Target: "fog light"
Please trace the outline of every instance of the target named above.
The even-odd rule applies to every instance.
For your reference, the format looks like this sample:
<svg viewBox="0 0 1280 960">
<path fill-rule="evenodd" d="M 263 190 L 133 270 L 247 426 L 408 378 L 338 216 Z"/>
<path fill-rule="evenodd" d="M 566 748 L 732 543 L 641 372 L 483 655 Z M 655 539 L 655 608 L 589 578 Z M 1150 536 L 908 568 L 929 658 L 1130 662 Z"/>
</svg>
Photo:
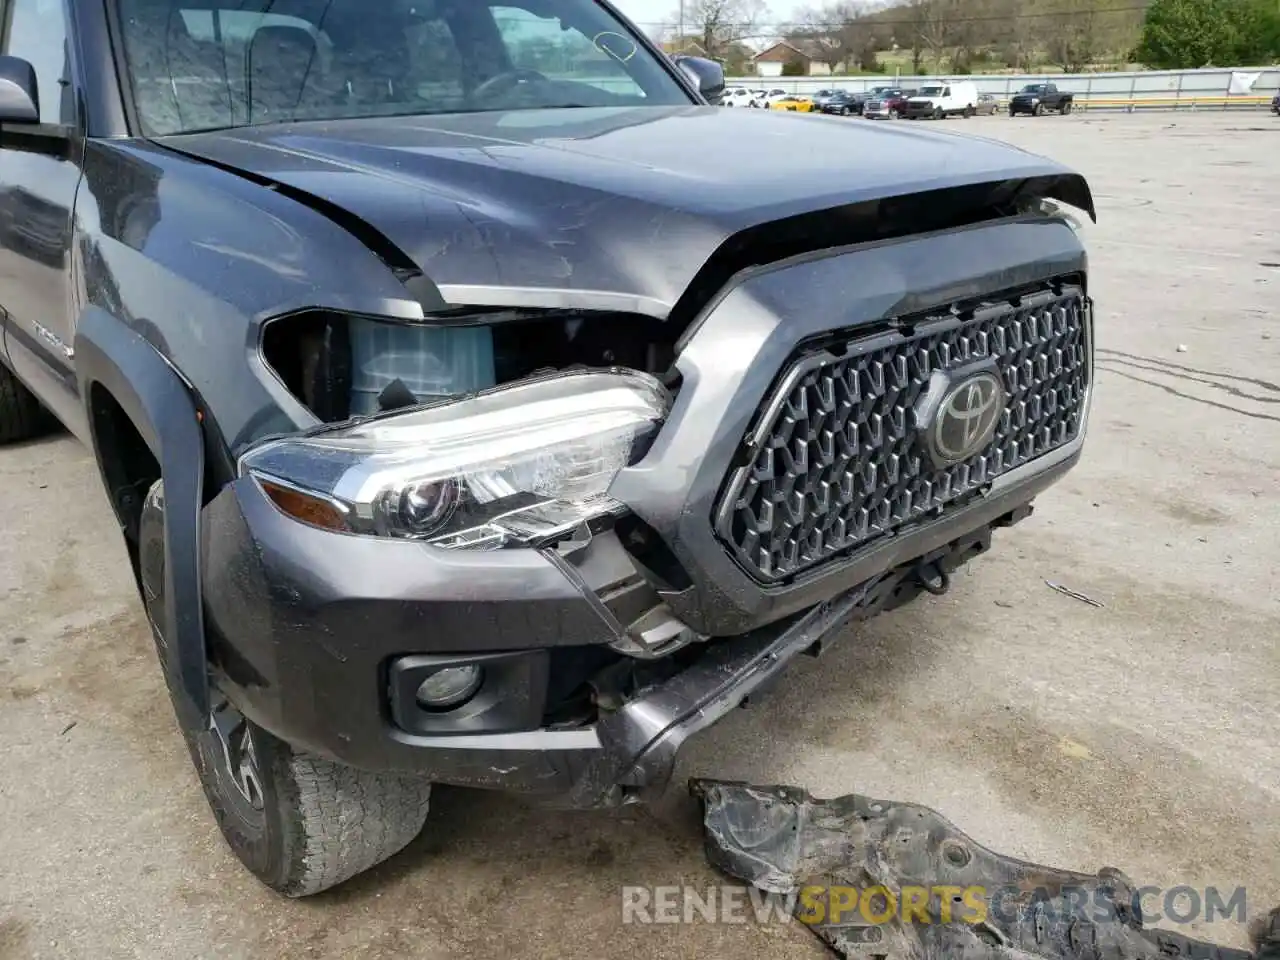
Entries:
<svg viewBox="0 0 1280 960">
<path fill-rule="evenodd" d="M 428 676 L 419 686 L 416 693 L 416 701 L 424 708 L 434 710 L 449 709 L 460 705 L 472 697 L 480 687 L 483 677 L 481 668 L 473 664 L 464 666 L 444 668 Z"/>
</svg>

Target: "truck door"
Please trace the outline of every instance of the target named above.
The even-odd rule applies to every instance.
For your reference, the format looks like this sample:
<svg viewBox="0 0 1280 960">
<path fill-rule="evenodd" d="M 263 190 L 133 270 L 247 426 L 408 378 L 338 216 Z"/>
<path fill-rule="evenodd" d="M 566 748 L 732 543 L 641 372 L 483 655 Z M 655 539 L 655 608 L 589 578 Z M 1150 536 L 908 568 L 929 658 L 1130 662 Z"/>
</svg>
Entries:
<svg viewBox="0 0 1280 960">
<path fill-rule="evenodd" d="M 4 345 L 13 370 L 63 423 L 83 438 L 86 425 L 73 367 L 74 330 L 71 277 L 72 214 L 81 172 L 84 128 L 77 116 L 72 53 L 65 0 L 0 0 L 3 12 L 0 52 L 27 60 L 35 69 L 38 93 L 39 123 L 0 125 L 0 320 L 4 325 Z"/>
</svg>

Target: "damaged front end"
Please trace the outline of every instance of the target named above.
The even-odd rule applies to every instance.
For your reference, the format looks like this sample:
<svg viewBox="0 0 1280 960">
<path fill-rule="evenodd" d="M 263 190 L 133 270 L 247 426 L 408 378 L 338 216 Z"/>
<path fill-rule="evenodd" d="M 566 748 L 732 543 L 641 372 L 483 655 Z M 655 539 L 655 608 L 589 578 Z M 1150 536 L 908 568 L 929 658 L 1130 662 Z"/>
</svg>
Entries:
<svg viewBox="0 0 1280 960">
<path fill-rule="evenodd" d="M 435 782 L 518 790 L 593 808 L 662 790 L 681 744 L 769 684 L 801 652 L 818 652 L 846 625 L 949 585 L 951 572 L 989 548 L 994 531 L 1025 519 L 1034 497 L 1073 467 L 1082 446 L 1092 375 L 1092 316 L 1085 255 L 1074 228 L 1047 200 L 1061 183 L 1016 179 L 858 203 L 741 232 L 713 254 L 662 317 L 599 308 L 458 304 L 399 319 L 312 307 L 263 322 L 254 372 L 302 411 L 297 432 L 257 437 L 237 449 L 236 477 L 206 508 L 205 598 L 218 681 L 247 716 L 280 738 L 354 767 L 416 770 Z M 981 370 L 999 372 L 1008 386 L 1008 415 L 974 438 L 968 461 L 942 465 L 923 459 L 917 420 L 934 409 L 940 380 Z M 457 697 L 430 693 L 451 677 Z"/>
<path fill-rule="evenodd" d="M 706 853 L 713 866 L 769 894 L 795 895 L 795 915 L 840 957 L 870 960 L 1040 960 L 1165 960 L 1178 957 L 1211 960 L 1272 960 L 1280 955 L 1280 912 L 1257 932 L 1257 953 L 1229 949 L 1164 930 L 1144 927 L 1140 888 L 1114 867 L 1087 874 L 1034 864 L 1001 855 L 978 844 L 934 810 L 918 805 L 851 795 L 820 801 L 801 788 L 695 779 L 690 788 L 703 805 Z"/>
</svg>

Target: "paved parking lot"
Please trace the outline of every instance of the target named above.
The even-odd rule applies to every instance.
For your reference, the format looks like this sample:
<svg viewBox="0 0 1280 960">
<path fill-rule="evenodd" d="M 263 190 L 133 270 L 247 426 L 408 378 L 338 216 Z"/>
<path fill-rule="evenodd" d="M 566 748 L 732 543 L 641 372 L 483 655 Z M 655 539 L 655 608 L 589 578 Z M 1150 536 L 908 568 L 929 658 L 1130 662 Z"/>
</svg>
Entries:
<svg viewBox="0 0 1280 960">
<path fill-rule="evenodd" d="M 1146 884 L 1245 887 L 1251 914 L 1280 903 L 1280 238 L 1280 121 L 1261 113 L 950 120 L 948 126 L 1007 140 L 1078 166 L 1093 180 L 1101 222 L 1089 230 L 1100 333 L 1098 390 L 1085 462 L 941 599 L 928 599 L 859 629 L 822 660 L 799 663 L 770 700 L 738 713 L 691 745 L 680 773 L 802 784 L 821 796 L 854 790 L 933 805 L 979 840 L 1010 854 L 1088 871 L 1112 863 Z M 589 956 L 593 957 L 822 956 L 815 942 L 796 927 L 622 927 L 619 889 L 624 883 L 709 883 L 694 808 L 677 788 L 654 810 L 563 816 L 498 796 L 439 789 L 427 830 L 403 855 L 342 889 L 302 903 L 269 895 L 235 864 L 217 834 L 173 723 L 110 513 L 88 454 L 62 436 L 0 453 L 0 958 Z M 1047 589 L 1047 578 L 1104 602 L 1101 610 Z M 1239 946 L 1246 938 L 1234 923 L 1199 931 Z"/>
</svg>

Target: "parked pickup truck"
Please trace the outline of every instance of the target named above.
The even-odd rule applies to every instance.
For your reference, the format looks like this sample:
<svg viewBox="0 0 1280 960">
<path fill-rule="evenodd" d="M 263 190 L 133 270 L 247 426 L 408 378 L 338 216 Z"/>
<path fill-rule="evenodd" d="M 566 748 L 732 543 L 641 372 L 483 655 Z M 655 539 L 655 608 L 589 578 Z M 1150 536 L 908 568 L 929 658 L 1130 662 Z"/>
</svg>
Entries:
<svg viewBox="0 0 1280 960">
<path fill-rule="evenodd" d="M 1009 116 L 1015 116 L 1022 113 L 1040 116 L 1047 111 L 1054 111 L 1064 114 L 1070 114 L 1073 104 L 1073 94 L 1059 90 L 1054 83 L 1027 84 L 1009 100 Z"/>
<path fill-rule="evenodd" d="M 601 0 L 239 0 L 8 0 L 0 89 L 0 236 L 0 439 L 27 438 L 49 410 L 93 451 L 150 624 L 169 695 L 217 823 L 231 848 L 266 885 L 293 897 L 327 889 L 393 854 L 423 829 L 432 783 L 516 791 L 587 809 L 650 797 L 668 782 L 679 747 L 850 623 L 948 586 L 951 576 L 1076 464 L 1084 443 L 1093 373 L 1091 282 L 1075 211 L 1094 210 L 1086 180 L 1055 162 L 991 141 L 714 108 L 725 78 L 713 61 L 670 57 Z M 540 36 L 560 50 L 553 76 L 538 70 Z"/>
</svg>

